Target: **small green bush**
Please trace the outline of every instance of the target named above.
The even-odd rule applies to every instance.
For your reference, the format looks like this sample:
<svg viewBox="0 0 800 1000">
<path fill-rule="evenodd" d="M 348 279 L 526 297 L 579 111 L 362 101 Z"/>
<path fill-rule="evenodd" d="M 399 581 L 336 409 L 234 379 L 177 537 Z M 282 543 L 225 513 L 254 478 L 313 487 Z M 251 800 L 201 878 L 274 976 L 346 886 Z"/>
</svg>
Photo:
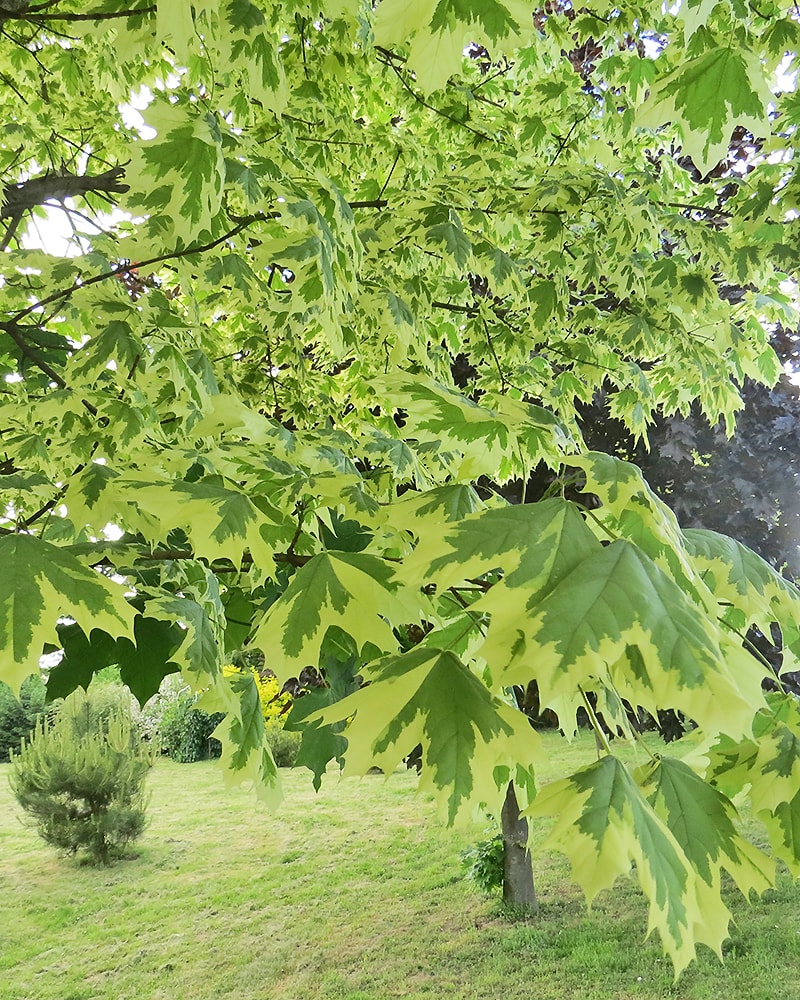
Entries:
<svg viewBox="0 0 800 1000">
<path fill-rule="evenodd" d="M 0 762 L 8 761 L 12 752 L 19 750 L 22 740 L 30 735 L 36 724 L 37 719 L 47 711 L 45 703 L 46 688 L 39 674 L 27 677 L 21 686 L 18 699 L 9 686 L 0 681 Z"/>
<path fill-rule="evenodd" d="M 177 697 L 169 698 L 163 708 L 158 726 L 158 740 L 162 751 L 176 761 L 182 763 L 188 763 L 221 756 L 221 744 L 210 736 L 224 716 L 222 712 L 209 714 L 194 707 L 194 697 L 189 693 L 179 693 Z"/>
<path fill-rule="evenodd" d="M 31 817 L 46 842 L 70 854 L 84 850 L 90 862 L 103 865 L 123 853 L 128 844 L 144 831 L 146 802 L 144 782 L 152 763 L 152 753 L 138 731 L 131 717 L 129 699 L 120 689 L 104 686 L 87 692 L 79 689 L 66 698 L 53 721 L 41 717 L 30 739 L 24 741 L 20 753 L 12 755 L 11 785 L 18 802 Z"/>
<path fill-rule="evenodd" d="M 274 720 L 265 722 L 266 739 L 278 767 L 294 767 L 302 740 L 302 733 L 284 729 L 281 722 Z"/>
<path fill-rule="evenodd" d="M 504 874 L 504 843 L 501 835 L 497 834 L 491 838 L 477 843 L 461 853 L 462 864 L 466 870 L 466 877 L 483 891 L 490 892 L 503 886 Z"/>
</svg>

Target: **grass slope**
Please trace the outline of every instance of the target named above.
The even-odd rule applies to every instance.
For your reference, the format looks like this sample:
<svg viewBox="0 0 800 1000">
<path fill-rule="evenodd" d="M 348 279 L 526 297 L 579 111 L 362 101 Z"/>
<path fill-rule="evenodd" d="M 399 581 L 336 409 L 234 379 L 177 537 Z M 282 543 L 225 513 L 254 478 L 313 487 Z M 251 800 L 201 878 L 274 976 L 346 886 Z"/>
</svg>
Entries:
<svg viewBox="0 0 800 1000">
<path fill-rule="evenodd" d="M 707 951 L 676 985 L 655 940 L 645 942 L 646 906 L 632 882 L 623 879 L 588 912 L 559 855 L 538 855 L 535 861 L 542 913 L 529 924 L 506 920 L 497 901 L 474 893 L 462 877 L 459 850 L 485 834 L 482 826 L 457 832 L 441 827 L 429 802 L 414 793 L 415 778 L 406 772 L 343 783 L 331 775 L 317 796 L 302 771 L 285 772 L 286 803 L 271 815 L 245 791 L 224 792 L 214 764 L 179 765 L 162 760 L 151 777 L 151 823 L 135 859 L 98 871 L 58 857 L 21 823 L 7 783 L 8 766 L 0 766 L 0 1000 L 335 1000 L 365 1000 L 462 998 L 466 1000 L 657 1000 L 671 996 L 691 1000 L 800 1000 L 800 888 L 784 876 L 777 889 L 752 906 L 733 900 L 737 921 L 723 966 Z M 591 736 L 568 748 L 549 735 L 553 775 L 594 758 Z"/>
</svg>

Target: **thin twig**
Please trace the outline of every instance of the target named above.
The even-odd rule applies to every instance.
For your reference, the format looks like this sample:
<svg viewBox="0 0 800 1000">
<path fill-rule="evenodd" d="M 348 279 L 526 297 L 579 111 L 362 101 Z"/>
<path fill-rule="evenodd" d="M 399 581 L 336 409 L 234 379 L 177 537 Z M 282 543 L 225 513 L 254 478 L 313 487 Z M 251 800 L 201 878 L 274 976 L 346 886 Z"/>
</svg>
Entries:
<svg viewBox="0 0 800 1000">
<path fill-rule="evenodd" d="M 385 181 L 378 195 L 378 200 L 382 199 L 397 164 L 402 154 L 402 149 L 398 146 L 396 152 L 395 158 Z"/>
<path fill-rule="evenodd" d="M 376 46 L 378 52 L 388 57 L 378 60 L 384 65 L 390 68 L 395 74 L 402 85 L 414 99 L 418 103 L 429 110 L 486 141 L 491 141 L 488 135 L 458 119 L 427 101 L 417 93 L 404 77 L 400 70 L 389 57 L 391 53 Z"/>
<path fill-rule="evenodd" d="M 172 251 L 136 262 L 136 266 L 141 269 L 164 261 L 182 258 L 205 252 L 232 238 L 257 221 L 263 221 L 268 217 L 260 212 L 244 218 L 232 229 L 216 239 L 205 244 L 192 246 L 182 250 Z M 10 322 L 15 324 L 28 315 L 51 303 L 67 298 L 75 292 L 128 271 L 131 266 L 130 262 L 125 262 L 109 270 L 84 280 L 73 283 L 70 287 L 58 291 L 36 302 L 13 316 Z"/>
</svg>

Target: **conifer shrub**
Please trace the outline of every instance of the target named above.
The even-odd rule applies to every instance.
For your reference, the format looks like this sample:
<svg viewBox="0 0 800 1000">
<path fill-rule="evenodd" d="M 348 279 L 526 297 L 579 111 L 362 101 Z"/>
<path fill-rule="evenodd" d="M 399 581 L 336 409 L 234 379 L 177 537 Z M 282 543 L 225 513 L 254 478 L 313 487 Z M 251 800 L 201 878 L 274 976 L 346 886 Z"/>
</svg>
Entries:
<svg viewBox="0 0 800 1000">
<path fill-rule="evenodd" d="M 123 699 L 120 690 L 107 685 L 99 688 L 78 689 L 63 702 L 54 719 L 40 718 L 30 738 L 23 741 L 21 752 L 12 754 L 11 785 L 17 800 L 47 843 L 69 854 L 83 852 L 90 863 L 107 865 L 113 858 L 123 856 L 128 845 L 143 833 L 146 817 L 145 779 L 153 761 L 152 751 L 134 724 L 127 695 Z"/>
</svg>

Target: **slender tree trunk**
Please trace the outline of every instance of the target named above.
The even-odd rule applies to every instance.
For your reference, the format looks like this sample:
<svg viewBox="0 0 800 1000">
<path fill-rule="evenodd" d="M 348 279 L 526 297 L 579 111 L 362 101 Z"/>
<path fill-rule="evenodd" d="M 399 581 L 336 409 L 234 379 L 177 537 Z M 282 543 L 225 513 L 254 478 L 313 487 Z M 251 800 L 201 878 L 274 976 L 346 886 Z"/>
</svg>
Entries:
<svg viewBox="0 0 800 1000">
<path fill-rule="evenodd" d="M 514 783 L 510 781 L 501 813 L 502 834 L 504 843 L 504 868 L 503 901 L 523 913 L 532 914 L 538 912 L 538 904 L 534 886 L 531 857 L 527 848 L 528 826 L 527 820 L 521 816 L 515 793 Z"/>
</svg>

